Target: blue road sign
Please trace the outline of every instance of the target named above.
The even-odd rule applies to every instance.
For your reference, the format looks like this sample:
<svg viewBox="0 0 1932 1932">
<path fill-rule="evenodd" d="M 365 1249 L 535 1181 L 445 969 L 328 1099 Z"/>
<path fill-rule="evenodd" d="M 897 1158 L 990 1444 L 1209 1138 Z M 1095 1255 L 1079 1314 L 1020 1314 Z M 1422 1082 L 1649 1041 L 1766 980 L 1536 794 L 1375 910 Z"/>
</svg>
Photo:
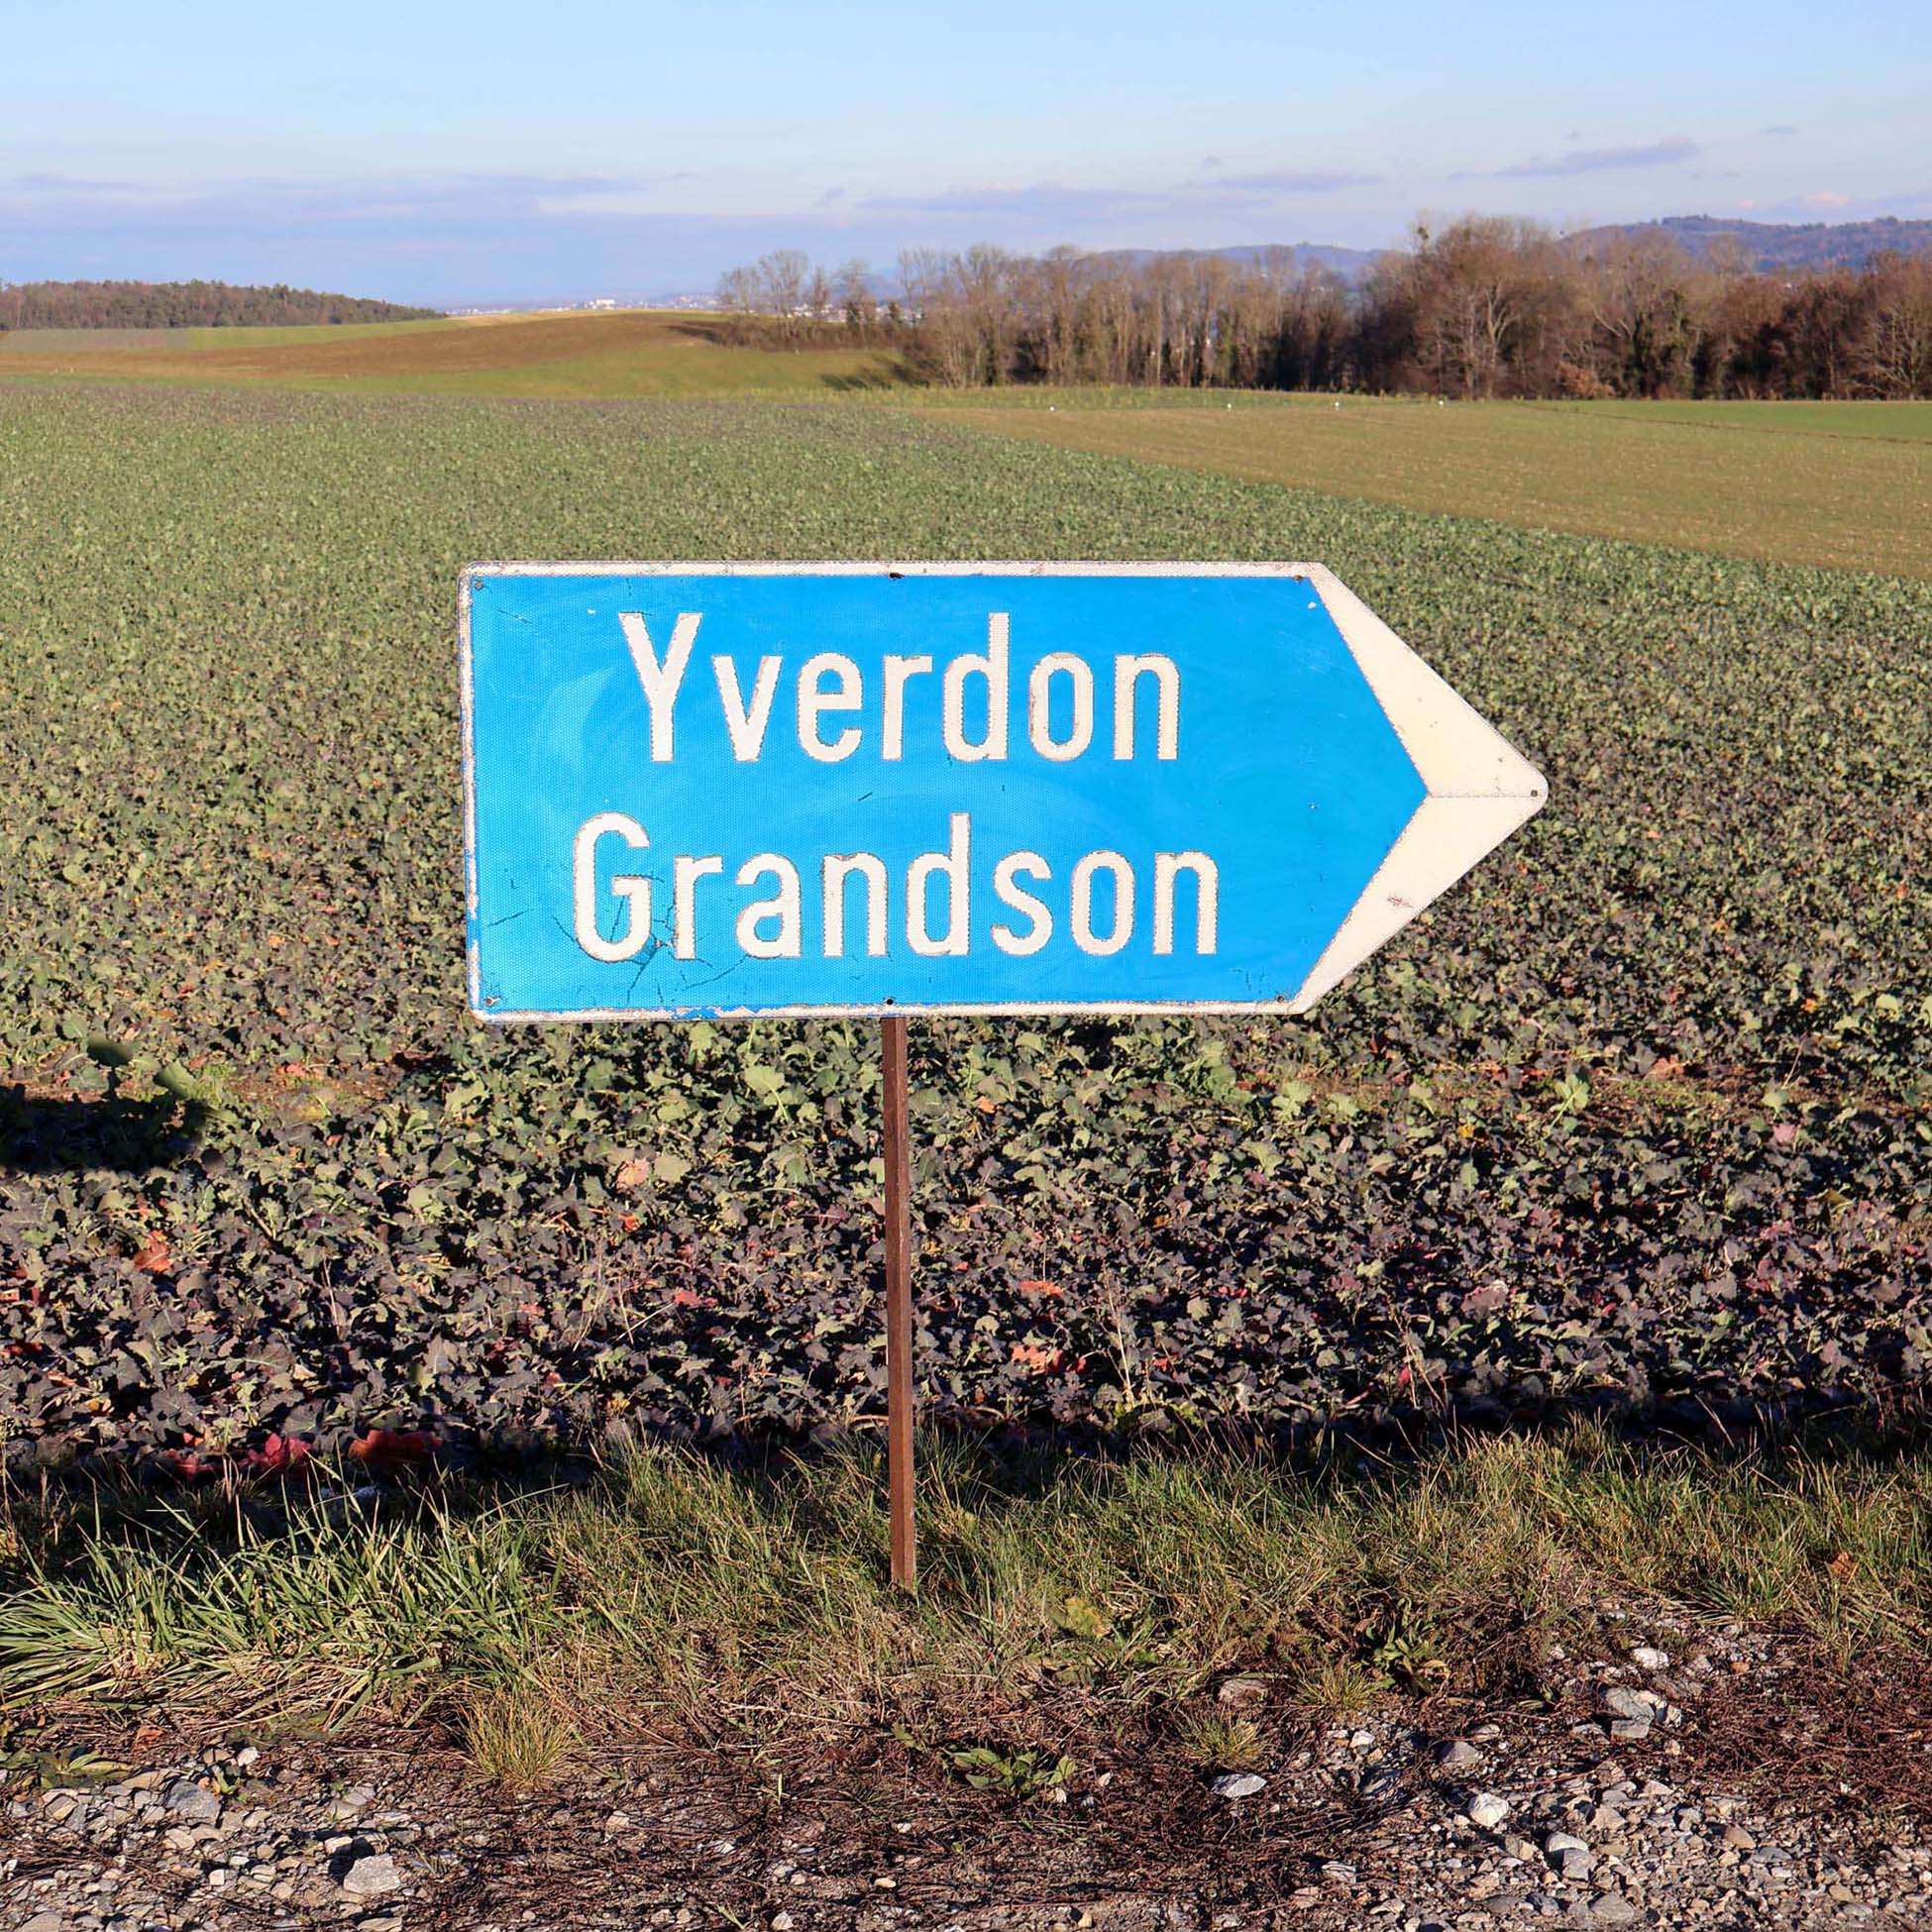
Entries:
<svg viewBox="0 0 1932 1932">
<path fill-rule="evenodd" d="M 1536 771 L 1321 566 L 486 564 L 464 573 L 463 661 L 470 1001 L 489 1020 L 651 1019 L 816 1014 L 1303 1010 L 1539 808 L 1545 789 Z"/>
</svg>

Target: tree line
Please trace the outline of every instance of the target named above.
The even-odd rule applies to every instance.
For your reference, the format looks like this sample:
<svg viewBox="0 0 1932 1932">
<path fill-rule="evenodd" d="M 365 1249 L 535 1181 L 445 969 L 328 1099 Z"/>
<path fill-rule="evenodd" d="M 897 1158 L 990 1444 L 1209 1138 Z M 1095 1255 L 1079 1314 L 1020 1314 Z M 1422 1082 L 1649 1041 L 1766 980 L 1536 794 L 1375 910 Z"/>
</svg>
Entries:
<svg viewBox="0 0 1932 1932">
<path fill-rule="evenodd" d="M 0 282 L 0 328 L 157 328 L 335 324 L 423 319 L 438 315 L 436 310 L 280 285 L 237 286 L 218 281 L 155 282 L 112 280 L 104 281 L 41 281 L 12 284 Z"/>
<path fill-rule="evenodd" d="M 918 375 L 942 384 L 1064 383 L 1421 392 L 1463 397 L 1907 398 L 1932 396 L 1932 255 L 1882 255 L 1863 267 L 1761 273 L 1719 249 L 1699 258 L 1662 234 L 1564 237 L 1526 219 L 1470 216 L 1436 229 L 1418 222 L 1408 248 L 1382 255 L 1355 284 L 1284 248 L 1237 259 L 1216 254 L 1101 255 L 1063 247 L 1032 258 L 990 247 L 912 251 L 899 259 L 900 297 L 883 303 L 863 261 L 826 272 L 798 251 L 781 251 L 722 278 L 717 300 L 742 328 L 792 340 L 890 340 Z"/>
</svg>

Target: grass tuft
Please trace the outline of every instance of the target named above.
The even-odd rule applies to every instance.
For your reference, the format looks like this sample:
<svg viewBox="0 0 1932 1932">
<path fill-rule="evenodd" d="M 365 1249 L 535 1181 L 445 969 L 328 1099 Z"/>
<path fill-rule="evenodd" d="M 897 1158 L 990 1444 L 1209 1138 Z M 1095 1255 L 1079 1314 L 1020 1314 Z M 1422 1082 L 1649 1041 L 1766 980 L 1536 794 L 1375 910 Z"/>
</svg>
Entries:
<svg viewBox="0 0 1932 1932">
<path fill-rule="evenodd" d="M 576 1740 L 575 1726 L 552 1689 L 526 1677 L 474 1691 L 463 1713 L 462 1730 L 467 1753 L 480 1775 L 512 1791 L 528 1791 L 552 1782 L 560 1771 Z"/>
<path fill-rule="evenodd" d="M 1220 1772 L 1250 1770 L 1263 1763 L 1268 1755 L 1267 1743 L 1258 1725 L 1249 1718 L 1232 1718 L 1218 1711 L 1188 1709 L 1182 1711 L 1176 1726 L 1177 1742 L 1184 1760 L 1204 1769 Z"/>
</svg>

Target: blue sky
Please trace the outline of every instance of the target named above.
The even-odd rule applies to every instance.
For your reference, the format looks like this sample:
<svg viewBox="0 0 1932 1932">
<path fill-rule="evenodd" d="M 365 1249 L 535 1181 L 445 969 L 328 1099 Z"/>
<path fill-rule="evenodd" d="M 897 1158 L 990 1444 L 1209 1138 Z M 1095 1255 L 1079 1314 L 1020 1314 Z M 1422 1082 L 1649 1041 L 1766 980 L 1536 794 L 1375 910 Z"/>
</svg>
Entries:
<svg viewBox="0 0 1932 1932">
<path fill-rule="evenodd" d="M 1536 4 L 1323 6 L 981 0 L 976 6 L 755 4 L 750 0 L 596 6 L 340 0 L 329 9 L 0 0 L 0 277 L 134 276 L 277 280 L 441 303 L 704 290 L 722 268 L 780 245 L 890 268 L 901 247 L 993 241 L 1018 249 L 1322 241 L 1368 248 L 1397 242 L 1416 212 L 1500 211 L 1573 224 L 1694 211 L 1790 221 L 1932 215 L 1932 58 L 1921 0 L 1848 0 L 1834 6 L 1633 0 L 1611 11 Z"/>
</svg>

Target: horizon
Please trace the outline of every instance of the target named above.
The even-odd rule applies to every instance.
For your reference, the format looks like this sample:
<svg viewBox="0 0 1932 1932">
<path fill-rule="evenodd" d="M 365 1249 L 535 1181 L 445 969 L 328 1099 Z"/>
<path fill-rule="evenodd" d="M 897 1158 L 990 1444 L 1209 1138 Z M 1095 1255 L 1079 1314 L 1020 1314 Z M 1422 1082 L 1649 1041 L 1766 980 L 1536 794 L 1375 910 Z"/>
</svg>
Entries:
<svg viewBox="0 0 1932 1932">
<path fill-rule="evenodd" d="M 513 297 L 453 299 L 437 311 L 451 316 L 564 313 L 613 305 L 620 311 L 715 304 L 719 297 L 716 288 L 628 288 L 607 286 L 576 291 L 525 291 Z M 1339 271 L 1346 279 L 1377 255 L 1414 247 L 1413 229 L 1384 250 L 1360 250 L 1317 240 L 1185 245 L 1169 249 L 1091 249 L 1068 243 L 1083 260 L 1127 256 L 1253 256 L 1272 248 L 1315 258 L 1326 256 L 1350 258 Z M 1703 211 L 1647 217 L 1607 227 L 1666 230 L 1708 222 L 1730 231 L 1774 234 L 1868 229 L 1888 225 L 1932 226 L 1932 217 L 1881 216 L 1783 222 L 1713 216 Z M 307 287 L 293 283 L 237 283 L 218 276 L 187 274 L 162 278 L 119 277 L 44 277 L 22 283 L 0 274 L 0 288 L 84 286 L 186 287 L 198 282 L 241 289 L 286 286 L 291 292 L 376 302 L 399 307 L 434 307 L 361 289 Z M 872 286 L 881 296 L 904 293 L 896 262 L 870 265 Z M 1594 230 L 1551 229 L 1560 237 L 1587 235 Z M 1471 210 L 1468 218 L 1483 219 L 1482 211 Z M 1038 259 L 1031 251 L 1019 259 Z"/>
<path fill-rule="evenodd" d="M 1415 215 L 1515 214 L 1569 228 L 1660 219 L 1660 208 L 1696 208 L 1720 220 L 1832 222 L 1932 217 L 1932 144 L 1922 117 L 1928 61 L 1893 59 L 1875 77 L 1870 47 L 1918 45 L 1902 3 L 1867 0 L 1825 22 L 1789 3 L 1762 9 L 1748 34 L 1645 0 L 1606 50 L 1593 29 L 1508 0 L 1471 27 L 1404 4 L 1372 22 L 1291 18 L 1244 0 L 1220 18 L 1214 46 L 1175 36 L 1154 7 L 1074 0 L 1045 17 L 999 3 L 975 13 L 970 30 L 867 1 L 832 13 L 746 4 L 612 22 L 568 2 L 537 27 L 500 4 L 459 11 L 441 0 L 403 16 L 355 0 L 325 25 L 211 6 L 186 23 L 109 0 L 82 52 L 50 14 L 11 27 L 17 107 L 0 139 L 0 278 L 274 281 L 443 308 L 700 293 L 726 268 L 783 246 L 891 274 L 902 249 L 989 243 L 1029 254 L 1066 241 L 1090 252 L 1263 246 L 1207 235 L 1282 236 L 1284 246 L 1398 247 Z"/>
</svg>

